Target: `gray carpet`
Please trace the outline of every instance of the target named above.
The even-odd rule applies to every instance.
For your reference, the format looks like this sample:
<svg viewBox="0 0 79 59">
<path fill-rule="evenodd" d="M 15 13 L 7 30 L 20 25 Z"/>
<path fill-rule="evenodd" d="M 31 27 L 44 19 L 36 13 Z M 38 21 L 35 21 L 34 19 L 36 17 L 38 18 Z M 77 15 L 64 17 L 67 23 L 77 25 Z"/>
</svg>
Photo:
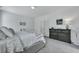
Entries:
<svg viewBox="0 0 79 59">
<path fill-rule="evenodd" d="M 39 53 L 78 53 L 79 51 L 79 47 L 72 44 L 67 43 L 56 40 L 47 38 L 45 38 L 47 41 L 47 43 L 45 47 L 38 52 Z"/>
</svg>

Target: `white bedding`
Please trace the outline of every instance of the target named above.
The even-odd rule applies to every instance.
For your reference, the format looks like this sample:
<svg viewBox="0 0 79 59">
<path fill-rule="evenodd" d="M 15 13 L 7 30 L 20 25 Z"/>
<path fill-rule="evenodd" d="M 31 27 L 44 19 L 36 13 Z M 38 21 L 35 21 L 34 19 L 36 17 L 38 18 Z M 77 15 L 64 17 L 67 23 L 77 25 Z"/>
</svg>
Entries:
<svg viewBox="0 0 79 59">
<path fill-rule="evenodd" d="M 10 37 L 4 40 L 1 40 L 0 43 L 0 52 L 4 52 L 3 53 L 7 51 L 7 52 L 11 53 L 14 52 L 18 52 L 23 51 L 23 48 L 27 47 L 28 48 L 34 44 L 35 43 L 39 41 L 43 41 L 45 44 L 45 40 L 43 36 L 44 35 L 37 35 L 34 33 L 22 32 L 18 32 L 12 37 Z"/>
<path fill-rule="evenodd" d="M 6 51 L 6 40 L 0 40 L 0 53 L 5 53 Z"/>
<path fill-rule="evenodd" d="M 23 51 L 23 47 L 18 37 L 16 36 L 12 37 L 8 37 L 8 38 L 4 40 L 0 40 L 0 53 L 6 53 L 4 52 L 13 53 L 15 51 L 16 52 Z"/>
<path fill-rule="evenodd" d="M 31 46 L 33 46 L 31 45 L 39 41 L 43 41 L 45 44 L 45 40 L 42 34 L 38 34 L 26 32 L 18 32 L 17 34 L 16 32 L 17 36 L 18 34 L 21 39 L 23 43 L 24 47 L 30 48 L 29 47 Z"/>
</svg>

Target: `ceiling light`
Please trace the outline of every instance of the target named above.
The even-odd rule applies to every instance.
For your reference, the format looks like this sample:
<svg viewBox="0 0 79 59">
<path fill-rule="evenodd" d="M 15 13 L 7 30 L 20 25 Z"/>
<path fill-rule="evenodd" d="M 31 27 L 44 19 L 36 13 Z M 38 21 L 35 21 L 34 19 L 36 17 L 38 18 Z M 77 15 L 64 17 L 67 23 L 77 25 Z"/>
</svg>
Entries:
<svg viewBox="0 0 79 59">
<path fill-rule="evenodd" d="M 32 5 L 31 9 L 35 9 L 34 5 L 33 7 Z"/>
</svg>

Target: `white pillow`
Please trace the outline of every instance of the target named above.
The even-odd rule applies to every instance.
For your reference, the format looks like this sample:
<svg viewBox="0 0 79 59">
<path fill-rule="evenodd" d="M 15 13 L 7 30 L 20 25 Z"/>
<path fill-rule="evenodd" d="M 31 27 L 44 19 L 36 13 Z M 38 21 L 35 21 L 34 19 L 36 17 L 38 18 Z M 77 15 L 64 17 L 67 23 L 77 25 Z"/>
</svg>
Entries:
<svg viewBox="0 0 79 59">
<path fill-rule="evenodd" d="M 11 28 L 9 28 L 9 31 L 14 35 L 15 35 L 15 31 Z"/>
<path fill-rule="evenodd" d="M 10 30 L 6 27 L 2 26 L 0 29 L 2 31 L 8 36 L 11 37 L 13 37 L 13 35 L 11 31 L 8 31 Z"/>
<path fill-rule="evenodd" d="M 0 40 L 3 40 L 7 38 L 7 37 L 0 29 Z"/>
</svg>

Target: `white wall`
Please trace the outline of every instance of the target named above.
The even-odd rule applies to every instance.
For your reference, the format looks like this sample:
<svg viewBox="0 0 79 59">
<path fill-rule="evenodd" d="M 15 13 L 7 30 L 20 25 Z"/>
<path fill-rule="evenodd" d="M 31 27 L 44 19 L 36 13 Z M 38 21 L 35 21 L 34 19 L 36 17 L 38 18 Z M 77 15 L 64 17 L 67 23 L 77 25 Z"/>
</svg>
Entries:
<svg viewBox="0 0 79 59">
<path fill-rule="evenodd" d="M 37 33 L 41 33 L 45 35 L 48 35 L 49 21 L 47 18 L 47 16 L 41 16 L 35 19 L 35 32 Z M 46 31 L 47 31 L 47 32 L 46 33 Z"/>
<path fill-rule="evenodd" d="M 10 12 L 4 11 L 2 11 L 2 26 L 8 26 L 6 27 L 12 28 L 16 31 L 18 31 L 22 28 L 24 28 L 28 31 L 32 31 L 31 32 L 33 31 L 33 26 L 34 28 L 33 23 L 33 18 L 20 15 L 15 14 Z M 26 22 L 26 26 L 20 26 L 19 22 L 22 22 L 20 21 Z"/>
<path fill-rule="evenodd" d="M 0 27 L 1 25 L 2 20 L 1 22 L 2 15 L 2 11 L 0 9 Z"/>
<path fill-rule="evenodd" d="M 43 32 L 45 36 L 49 36 L 49 28 L 53 27 L 56 28 L 66 28 L 66 24 L 71 24 L 72 28 L 73 27 L 75 26 L 79 28 L 78 26 L 79 22 L 78 23 L 79 19 L 78 21 L 79 17 L 79 7 L 58 7 L 60 8 L 56 7 L 59 8 L 55 11 L 56 10 L 53 11 L 49 14 L 42 16 L 36 18 L 36 23 L 35 21 L 36 26 L 35 24 L 35 29 L 36 33 L 38 30 L 40 34 L 40 31 L 42 34 Z M 63 25 L 58 26 L 60 25 L 56 25 L 56 19 L 60 19 L 61 17 L 64 21 Z M 39 21 L 39 22 L 38 23 L 38 21 Z M 74 21 L 75 21 L 75 22 L 74 23 Z"/>
</svg>

